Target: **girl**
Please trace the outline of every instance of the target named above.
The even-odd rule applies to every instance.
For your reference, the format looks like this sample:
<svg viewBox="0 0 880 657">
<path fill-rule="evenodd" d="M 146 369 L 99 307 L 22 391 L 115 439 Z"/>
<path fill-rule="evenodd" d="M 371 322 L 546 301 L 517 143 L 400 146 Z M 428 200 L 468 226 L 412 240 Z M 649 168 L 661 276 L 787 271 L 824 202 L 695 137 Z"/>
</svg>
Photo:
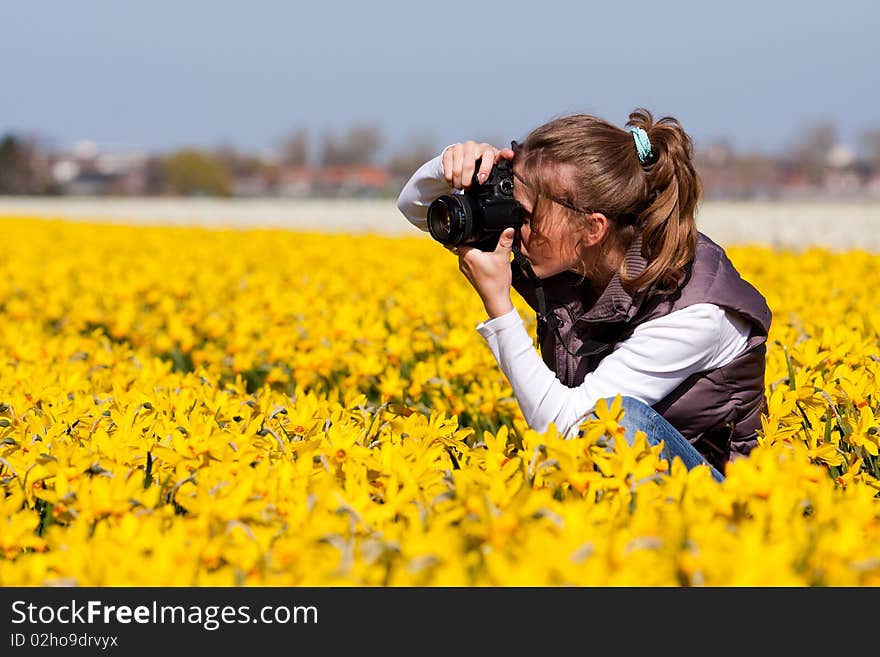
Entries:
<svg viewBox="0 0 880 657">
<path fill-rule="evenodd" d="M 709 464 L 717 481 L 729 460 L 748 454 L 756 443 L 761 414 L 765 410 L 764 379 L 766 343 L 772 315 L 762 294 L 741 277 L 721 247 L 697 230 L 695 215 L 702 187 L 692 161 L 692 141 L 675 118 L 666 116 L 655 123 L 649 110 L 635 109 L 623 129 L 593 115 L 565 115 L 533 130 L 522 144 L 502 149 L 474 141 L 452 144 L 416 171 L 399 195 L 398 208 L 411 223 L 425 231 L 427 208 L 436 196 L 468 190 L 476 173 L 481 184 L 501 157 L 512 161 L 514 198 L 524 218 L 521 228 L 504 230 L 493 253 L 468 246 L 449 247 L 458 255 L 460 270 L 478 293 L 489 317 L 475 328 L 484 338 L 510 384 L 528 425 L 543 432 L 552 424 L 571 437 L 601 398 L 609 402 L 619 393 L 623 398 L 623 425 L 629 443 L 640 429 L 652 445 L 664 441 L 665 457 L 679 456 L 688 467 Z M 512 286 L 537 313 L 538 354 L 510 297 Z"/>
</svg>

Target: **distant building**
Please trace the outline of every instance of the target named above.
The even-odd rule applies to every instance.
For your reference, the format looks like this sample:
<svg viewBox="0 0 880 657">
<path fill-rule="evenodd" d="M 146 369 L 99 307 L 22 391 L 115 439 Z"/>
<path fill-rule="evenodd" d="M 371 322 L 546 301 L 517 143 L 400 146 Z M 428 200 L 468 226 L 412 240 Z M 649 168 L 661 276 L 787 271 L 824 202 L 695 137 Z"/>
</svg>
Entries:
<svg viewBox="0 0 880 657">
<path fill-rule="evenodd" d="M 272 180 L 266 176 L 257 174 L 234 177 L 232 185 L 232 195 L 238 197 L 262 197 L 275 195 Z"/>
<path fill-rule="evenodd" d="M 138 151 L 115 153 L 99 151 L 93 142 L 81 141 L 75 147 L 72 154 L 54 158 L 50 165 L 51 175 L 60 192 L 64 194 L 77 195 L 141 195 L 147 192 L 146 177 L 146 165 L 148 158 L 146 154 Z"/>
<path fill-rule="evenodd" d="M 276 195 L 286 197 L 378 197 L 387 192 L 392 182 L 390 172 L 385 168 L 368 165 L 354 165 L 350 166 L 304 167 L 283 167 L 278 174 L 275 190 Z"/>
<path fill-rule="evenodd" d="M 318 178 L 318 172 L 317 168 L 311 167 L 282 167 L 278 174 L 275 189 L 275 195 L 283 197 L 301 198 L 311 196 L 316 186 Z"/>
</svg>

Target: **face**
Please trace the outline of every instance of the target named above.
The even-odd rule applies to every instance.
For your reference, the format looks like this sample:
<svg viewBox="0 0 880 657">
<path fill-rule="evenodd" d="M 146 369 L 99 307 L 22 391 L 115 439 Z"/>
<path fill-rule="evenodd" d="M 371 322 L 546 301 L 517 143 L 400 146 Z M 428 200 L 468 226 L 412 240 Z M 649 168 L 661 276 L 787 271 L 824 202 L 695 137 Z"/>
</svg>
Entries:
<svg viewBox="0 0 880 657">
<path fill-rule="evenodd" d="M 578 239 L 563 207 L 548 200 L 543 200 L 539 211 L 546 214 L 539 217 L 541 224 L 541 235 L 537 236 L 531 229 L 535 219 L 531 213 L 535 209 L 533 195 L 518 178 L 514 181 L 514 199 L 519 205 L 523 213 L 524 221 L 520 231 L 521 239 L 520 250 L 529 261 L 536 276 L 540 278 L 547 278 L 565 271 L 580 271 L 583 267 L 582 259 L 576 248 Z"/>
</svg>

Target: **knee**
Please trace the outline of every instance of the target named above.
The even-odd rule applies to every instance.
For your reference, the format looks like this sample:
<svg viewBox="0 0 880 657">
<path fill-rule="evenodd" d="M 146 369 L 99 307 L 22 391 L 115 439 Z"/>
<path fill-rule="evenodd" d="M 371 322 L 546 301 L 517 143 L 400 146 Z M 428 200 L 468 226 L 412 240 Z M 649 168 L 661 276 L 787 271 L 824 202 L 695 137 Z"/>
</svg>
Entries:
<svg viewBox="0 0 880 657">
<path fill-rule="evenodd" d="M 622 396 L 621 401 L 621 409 L 623 412 L 623 418 L 620 423 L 629 426 L 641 426 L 654 418 L 655 413 L 651 406 L 639 399 L 629 396 Z M 615 398 L 610 397 L 605 400 L 610 409 L 611 408 Z"/>
<path fill-rule="evenodd" d="M 624 411 L 631 410 L 639 410 L 652 409 L 648 404 L 641 400 L 631 396 L 621 396 L 621 405 Z M 615 397 L 607 397 L 606 401 L 609 407 L 614 403 Z"/>
</svg>

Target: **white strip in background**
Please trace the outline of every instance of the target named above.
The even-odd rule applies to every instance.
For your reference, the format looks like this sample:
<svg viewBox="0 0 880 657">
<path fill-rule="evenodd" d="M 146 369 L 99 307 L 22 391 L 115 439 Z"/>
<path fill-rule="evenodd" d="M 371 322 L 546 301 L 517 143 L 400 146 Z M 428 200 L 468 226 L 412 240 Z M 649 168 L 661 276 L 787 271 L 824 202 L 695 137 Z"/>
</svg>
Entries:
<svg viewBox="0 0 880 657">
<path fill-rule="evenodd" d="M 203 226 L 207 227 L 270 228 L 356 234 L 370 233 L 392 235 L 428 236 L 411 226 L 397 209 L 395 199 L 244 199 L 182 198 L 8 197 L 0 196 L 0 215 L 24 215 L 117 223 Z M 860 249 L 880 253 L 880 199 L 876 200 L 758 201 L 704 201 L 698 213 L 698 228 L 722 246 L 753 244 L 795 250 L 816 246 L 836 250 Z"/>
</svg>

